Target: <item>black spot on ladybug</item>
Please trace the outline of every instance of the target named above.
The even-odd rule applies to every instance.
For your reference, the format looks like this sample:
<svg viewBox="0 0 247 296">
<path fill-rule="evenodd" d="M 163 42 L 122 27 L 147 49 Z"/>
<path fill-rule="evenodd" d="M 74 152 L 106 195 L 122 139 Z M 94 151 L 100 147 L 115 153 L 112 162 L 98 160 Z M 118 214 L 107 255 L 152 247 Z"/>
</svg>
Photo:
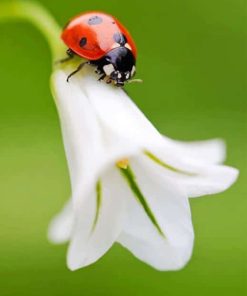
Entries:
<svg viewBox="0 0 247 296">
<path fill-rule="evenodd" d="M 84 47 L 85 46 L 87 42 L 87 38 L 86 37 L 82 37 L 79 43 L 80 47 Z"/>
<path fill-rule="evenodd" d="M 121 33 L 118 32 L 113 35 L 113 39 L 114 41 L 122 46 L 124 46 L 127 42 L 127 38 Z"/>
<path fill-rule="evenodd" d="M 115 24 L 114 20 L 112 23 L 113 24 Z"/>
<path fill-rule="evenodd" d="M 97 25 L 103 22 L 103 19 L 101 17 L 97 16 L 92 16 L 94 17 L 89 18 L 88 23 L 90 25 Z"/>
</svg>

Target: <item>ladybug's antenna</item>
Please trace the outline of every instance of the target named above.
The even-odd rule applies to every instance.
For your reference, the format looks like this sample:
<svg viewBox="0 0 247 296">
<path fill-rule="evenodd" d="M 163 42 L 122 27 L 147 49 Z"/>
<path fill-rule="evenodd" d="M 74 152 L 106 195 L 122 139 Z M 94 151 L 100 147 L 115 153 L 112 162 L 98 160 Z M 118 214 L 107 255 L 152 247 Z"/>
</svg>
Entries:
<svg viewBox="0 0 247 296">
<path fill-rule="evenodd" d="M 132 80 L 128 80 L 127 83 L 143 83 L 143 80 L 141 79 L 130 79 Z"/>
</svg>

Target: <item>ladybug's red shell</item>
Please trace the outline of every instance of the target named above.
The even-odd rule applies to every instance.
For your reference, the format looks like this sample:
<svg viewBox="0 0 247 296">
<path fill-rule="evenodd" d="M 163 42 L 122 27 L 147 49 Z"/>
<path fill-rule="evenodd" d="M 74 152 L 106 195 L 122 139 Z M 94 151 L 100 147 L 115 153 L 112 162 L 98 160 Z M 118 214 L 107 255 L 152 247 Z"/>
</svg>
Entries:
<svg viewBox="0 0 247 296">
<path fill-rule="evenodd" d="M 114 39 L 115 34 L 120 34 L 124 36 L 127 40 L 127 44 L 132 52 L 135 59 L 137 53 L 135 44 L 131 36 L 125 27 L 114 17 L 110 15 L 100 12 L 87 12 L 79 15 L 72 19 L 69 23 L 65 28 L 61 36 L 62 39 L 67 46 L 74 52 L 78 55 L 86 59 L 91 60 L 97 60 L 103 57 L 107 53 L 114 48 L 119 46 Z"/>
</svg>

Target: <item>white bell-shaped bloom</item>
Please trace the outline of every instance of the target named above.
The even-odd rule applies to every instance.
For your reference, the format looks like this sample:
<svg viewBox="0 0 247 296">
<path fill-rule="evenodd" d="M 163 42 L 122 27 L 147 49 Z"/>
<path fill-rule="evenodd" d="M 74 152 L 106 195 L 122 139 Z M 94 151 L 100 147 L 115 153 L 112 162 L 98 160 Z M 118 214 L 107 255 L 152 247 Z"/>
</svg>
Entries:
<svg viewBox="0 0 247 296">
<path fill-rule="evenodd" d="M 189 259 L 192 252 L 194 235 L 188 198 L 217 193 L 225 190 L 236 180 L 238 173 L 236 169 L 222 165 L 225 155 L 224 143 L 219 140 L 189 143 L 181 143 L 162 136 L 128 97 L 122 89 L 97 81 L 97 76 L 92 74 L 92 69 L 88 67 L 70 79 L 69 84 L 65 81 L 72 70 L 70 62 L 68 66 L 59 65 L 53 72 L 51 84 L 60 119 L 72 186 L 72 196 L 62 211 L 52 222 L 49 229 L 49 237 L 53 242 L 60 243 L 69 241 L 68 266 L 73 270 L 89 265 L 98 259 L 117 241 L 132 252 L 139 259 L 160 270 L 174 270 L 183 267 Z M 0 21 L 19 20 L 29 21 L 41 31 L 49 43 L 54 61 L 63 58 L 66 50 L 60 39 L 60 28 L 50 14 L 38 3 L 27 1 L 13 1 L 0 4 Z"/>
<path fill-rule="evenodd" d="M 70 269 L 74 270 L 89 265 L 98 259 L 117 241 L 132 252 L 139 259 L 160 270 L 174 270 L 183 267 L 191 256 L 194 236 L 188 197 L 194 197 L 221 192 L 228 188 L 236 180 L 238 173 L 236 169 L 221 164 L 225 156 L 225 146 L 221 140 L 212 140 L 203 142 L 183 143 L 169 139 L 161 135 L 130 99 L 124 91 L 113 86 L 98 82 L 88 65 L 84 70 L 72 77 L 69 83 L 65 82 L 71 68 L 57 69 L 52 75 L 52 87 L 61 122 L 63 136 L 72 184 L 72 198 L 65 206 L 62 212 L 54 218 L 49 229 L 49 239 L 56 243 L 70 241 L 67 261 Z"/>
</svg>

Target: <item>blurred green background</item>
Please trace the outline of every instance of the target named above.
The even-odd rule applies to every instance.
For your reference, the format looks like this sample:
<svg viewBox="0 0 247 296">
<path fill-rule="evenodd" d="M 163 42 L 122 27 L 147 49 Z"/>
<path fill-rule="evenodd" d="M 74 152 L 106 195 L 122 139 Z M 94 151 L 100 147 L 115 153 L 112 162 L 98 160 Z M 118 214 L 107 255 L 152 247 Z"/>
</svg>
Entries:
<svg viewBox="0 0 247 296">
<path fill-rule="evenodd" d="M 191 204 L 196 237 L 192 260 L 183 270 L 176 272 L 158 272 L 135 259 L 128 251 L 116 244 L 97 264 L 75 272 L 70 272 L 65 265 L 66 246 L 53 246 L 46 239 L 47 226 L 50 220 L 70 195 L 70 185 L 57 114 L 48 84 L 51 71 L 51 58 L 48 46 L 38 31 L 27 23 L 9 23 L 0 25 L 0 217 L 0 295 L 145 295 L 203 295 L 246 295 L 247 265 L 246 223 L 247 219 L 247 181 L 246 162 L 247 68 L 246 28 L 247 5 L 245 0 L 155 0 L 151 1 L 131 0 L 116 1 L 42 0 L 43 4 L 63 26 L 70 17 L 82 11 L 96 9 L 105 11 L 115 15 L 128 27 L 136 41 L 139 50 L 138 77 L 144 80 L 143 85 L 133 84 L 128 86 L 128 93 L 160 131 L 173 138 L 184 140 L 195 140 L 219 137 L 226 139 L 228 150 L 228 163 L 242 170 L 238 182 L 228 191 L 218 195 L 191 200 Z"/>
</svg>

